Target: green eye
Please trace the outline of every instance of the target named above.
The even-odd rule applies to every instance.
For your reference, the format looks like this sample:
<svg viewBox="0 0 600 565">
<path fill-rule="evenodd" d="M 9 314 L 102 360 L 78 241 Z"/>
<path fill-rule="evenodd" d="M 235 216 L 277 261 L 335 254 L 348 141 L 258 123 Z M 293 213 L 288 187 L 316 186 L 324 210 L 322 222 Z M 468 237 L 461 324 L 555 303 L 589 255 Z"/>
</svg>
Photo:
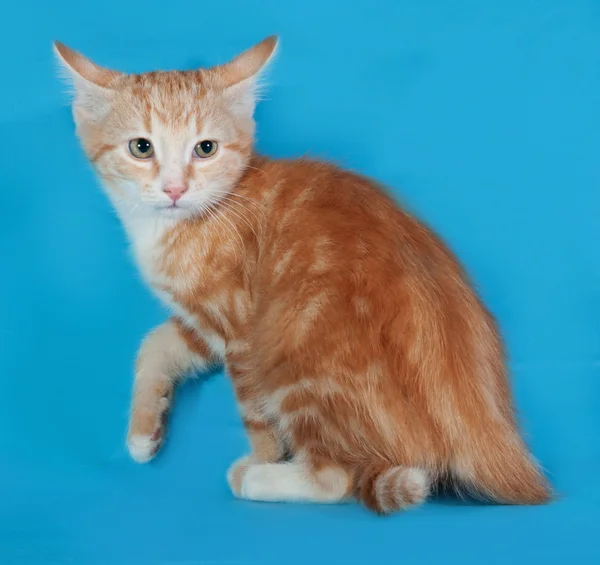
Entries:
<svg viewBox="0 0 600 565">
<path fill-rule="evenodd" d="M 194 153 L 201 158 L 207 158 L 213 156 L 216 152 L 218 148 L 218 142 L 211 140 L 204 140 L 198 143 L 197 143 L 194 149 Z"/>
<path fill-rule="evenodd" d="M 147 159 L 151 158 L 154 154 L 154 149 L 152 143 L 148 140 L 144 138 L 138 138 L 130 141 L 129 146 L 130 153 L 137 159 Z"/>
</svg>

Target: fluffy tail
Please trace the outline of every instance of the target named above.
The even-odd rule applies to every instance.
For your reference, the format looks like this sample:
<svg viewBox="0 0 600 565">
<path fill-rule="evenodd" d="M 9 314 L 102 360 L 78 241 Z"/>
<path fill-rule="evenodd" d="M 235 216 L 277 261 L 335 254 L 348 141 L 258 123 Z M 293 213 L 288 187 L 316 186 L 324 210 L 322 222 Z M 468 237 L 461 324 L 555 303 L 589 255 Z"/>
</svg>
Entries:
<svg viewBox="0 0 600 565">
<path fill-rule="evenodd" d="M 451 466 L 451 474 L 459 489 L 464 486 L 471 495 L 503 504 L 528 505 L 536 505 L 546 503 L 551 499 L 551 491 L 549 485 L 512 424 L 505 421 L 501 422 L 495 421 L 477 431 L 470 430 L 454 456 Z"/>
<path fill-rule="evenodd" d="M 388 514 L 398 510 L 417 505 L 423 502 L 429 493 L 431 486 L 431 481 L 426 471 L 414 467 L 392 466 L 372 466 L 357 473 L 354 487 L 356 497 L 367 507 L 380 514 Z"/>
</svg>

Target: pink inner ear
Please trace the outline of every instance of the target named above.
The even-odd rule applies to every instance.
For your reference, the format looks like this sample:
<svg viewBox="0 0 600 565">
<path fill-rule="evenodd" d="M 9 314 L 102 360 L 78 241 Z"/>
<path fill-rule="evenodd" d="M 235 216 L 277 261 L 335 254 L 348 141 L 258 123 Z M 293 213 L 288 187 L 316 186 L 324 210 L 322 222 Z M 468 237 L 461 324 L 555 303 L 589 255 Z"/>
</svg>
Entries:
<svg viewBox="0 0 600 565">
<path fill-rule="evenodd" d="M 65 66 L 66 66 L 73 72 L 85 80 L 101 87 L 108 88 L 115 79 L 122 75 L 120 73 L 100 67 L 76 51 L 57 41 L 54 44 L 55 51 Z"/>
</svg>

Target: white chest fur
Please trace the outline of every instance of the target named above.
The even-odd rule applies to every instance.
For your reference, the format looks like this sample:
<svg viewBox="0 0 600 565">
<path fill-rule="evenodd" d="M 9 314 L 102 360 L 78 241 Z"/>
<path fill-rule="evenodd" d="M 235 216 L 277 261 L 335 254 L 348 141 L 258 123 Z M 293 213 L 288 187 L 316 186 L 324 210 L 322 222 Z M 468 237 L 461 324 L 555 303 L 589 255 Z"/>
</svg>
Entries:
<svg viewBox="0 0 600 565">
<path fill-rule="evenodd" d="M 135 261 L 146 283 L 155 291 L 161 291 L 164 300 L 164 288 L 171 288 L 174 282 L 164 275 L 161 265 L 164 254 L 164 239 L 169 230 L 175 226 L 175 222 L 166 218 L 136 217 L 126 219 L 125 226 L 131 243 Z"/>
</svg>

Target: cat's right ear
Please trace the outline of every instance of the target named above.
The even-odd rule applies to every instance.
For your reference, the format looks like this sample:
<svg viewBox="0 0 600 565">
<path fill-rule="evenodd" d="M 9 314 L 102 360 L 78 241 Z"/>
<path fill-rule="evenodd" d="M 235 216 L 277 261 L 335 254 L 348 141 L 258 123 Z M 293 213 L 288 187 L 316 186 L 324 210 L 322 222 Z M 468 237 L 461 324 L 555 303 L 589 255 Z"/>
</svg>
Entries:
<svg viewBox="0 0 600 565">
<path fill-rule="evenodd" d="M 54 52 L 60 65 L 61 74 L 70 86 L 73 96 L 73 112 L 75 120 L 78 125 L 83 122 L 95 122 L 101 119 L 109 109 L 115 94 L 113 86 L 118 79 L 124 75 L 120 73 L 102 68 L 74 50 L 59 42 L 54 42 Z"/>
</svg>

